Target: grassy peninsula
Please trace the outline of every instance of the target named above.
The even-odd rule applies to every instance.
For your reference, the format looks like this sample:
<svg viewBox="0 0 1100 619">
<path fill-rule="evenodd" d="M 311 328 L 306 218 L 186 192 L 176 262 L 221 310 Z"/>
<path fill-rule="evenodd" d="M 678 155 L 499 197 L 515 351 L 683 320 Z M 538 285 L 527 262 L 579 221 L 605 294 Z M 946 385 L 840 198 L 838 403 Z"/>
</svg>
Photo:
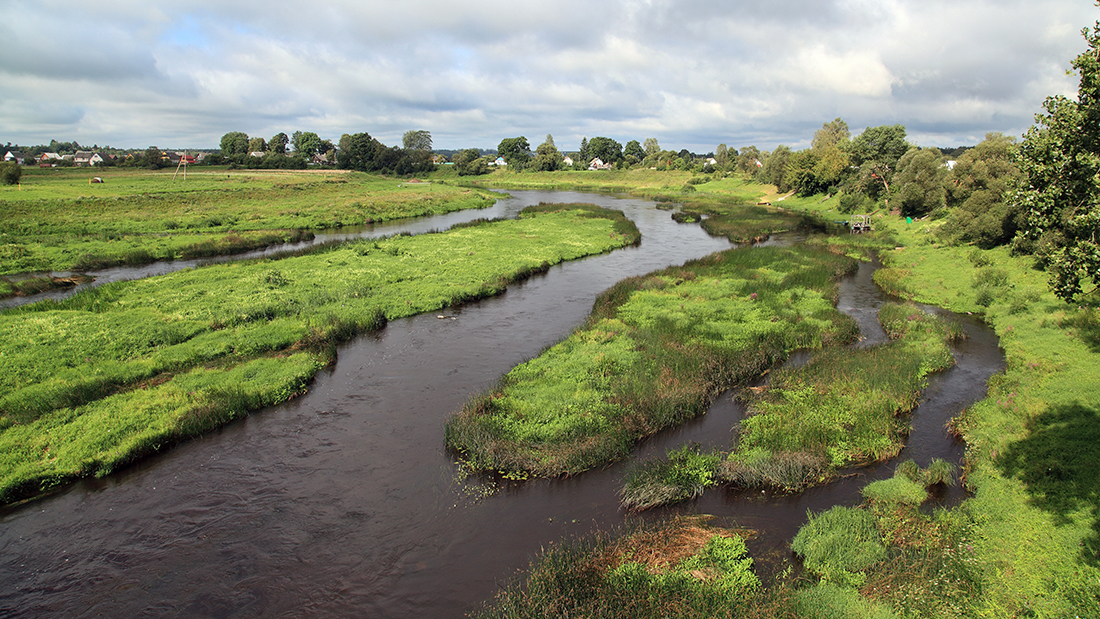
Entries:
<svg viewBox="0 0 1100 619">
<path fill-rule="evenodd" d="M 210 266 L 147 279 L 106 285 L 60 302 L 43 302 L 0 313 L 0 456 L 0 500 L 5 503 L 35 495 L 81 476 L 106 474 L 135 459 L 253 410 L 291 398 L 333 357 L 332 344 L 381 326 L 388 320 L 500 293 L 508 283 L 560 262 L 638 242 L 638 230 L 620 213 L 586 205 L 556 205 L 534 209 L 515 220 L 477 223 L 440 233 L 334 245 L 293 257 Z"/>
</svg>

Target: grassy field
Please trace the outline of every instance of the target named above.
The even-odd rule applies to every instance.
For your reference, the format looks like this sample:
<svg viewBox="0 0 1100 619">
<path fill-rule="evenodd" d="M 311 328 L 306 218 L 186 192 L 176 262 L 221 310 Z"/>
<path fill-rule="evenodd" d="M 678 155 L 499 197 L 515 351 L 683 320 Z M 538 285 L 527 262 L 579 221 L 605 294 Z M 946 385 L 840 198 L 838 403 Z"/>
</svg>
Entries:
<svg viewBox="0 0 1100 619">
<path fill-rule="evenodd" d="M 81 475 L 102 475 L 173 442 L 220 425 L 248 411 L 283 401 L 300 391 L 332 355 L 331 344 L 384 325 L 384 321 L 502 292 L 508 283 L 553 264 L 638 242 L 637 229 L 619 213 L 581 204 L 536 208 L 516 220 L 479 223 L 442 233 L 342 244 L 291 257 L 210 266 L 137 281 L 109 284 L 60 302 L 44 302 L 0 313 L 0 453 L 0 503 L 35 495 Z"/>
<path fill-rule="evenodd" d="M 18 187 L 0 186 L 0 211 L 5 225 L 0 232 L 0 275 L 42 271 L 88 270 L 123 264 L 141 264 L 163 259 L 200 257 L 244 251 L 302 238 L 303 232 L 491 206 L 498 197 L 481 189 L 328 170 L 284 171 L 208 169 L 189 172 L 186 181 L 171 170 L 154 171 L 113 168 L 102 170 L 29 168 Z M 93 174 L 102 177 L 104 183 L 88 183 Z"/>
<path fill-rule="evenodd" d="M 567 339 L 504 375 L 498 388 L 474 399 L 446 425 L 446 441 L 473 469 L 500 472 L 510 476 L 571 474 L 626 456 L 636 440 L 704 412 L 717 393 L 756 376 L 798 348 L 818 348 L 831 341 L 849 341 L 856 336 L 855 323 L 835 310 L 836 279 L 856 266 L 853 260 L 819 249 L 767 247 L 735 249 L 642 277 L 627 279 L 600 295 L 586 324 Z"/>
</svg>

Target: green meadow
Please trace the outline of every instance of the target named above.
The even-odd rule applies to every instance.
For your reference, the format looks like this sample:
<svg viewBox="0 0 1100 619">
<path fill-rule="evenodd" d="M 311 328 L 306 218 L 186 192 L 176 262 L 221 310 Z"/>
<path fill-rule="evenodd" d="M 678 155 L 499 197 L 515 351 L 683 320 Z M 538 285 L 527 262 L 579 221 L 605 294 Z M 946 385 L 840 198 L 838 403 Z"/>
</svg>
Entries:
<svg viewBox="0 0 1100 619">
<path fill-rule="evenodd" d="M 240 252 L 303 238 L 313 231 L 492 206 L 497 197 L 484 190 L 432 182 L 413 182 L 351 172 L 325 170 L 290 171 L 205 169 L 189 172 L 186 179 L 172 170 L 155 171 L 113 168 L 95 171 L 80 168 L 28 169 L 18 186 L 0 186 L 0 208 L 5 224 L 0 233 L 0 275 L 40 271 L 81 271 L 125 264 L 142 264 L 158 260 L 199 257 Z M 103 179 L 104 183 L 89 183 L 94 175 Z"/>
<path fill-rule="evenodd" d="M 440 233 L 340 244 L 289 257 L 209 266 L 141 280 L 104 285 L 60 302 L 43 302 L 0 313 L 0 457 L 0 500 L 5 503 L 34 495 L 81 476 L 107 474 L 130 461 L 259 408 L 286 400 L 302 390 L 318 370 L 332 360 L 334 343 L 382 326 L 387 321 L 502 292 L 508 283 L 566 260 L 607 251 L 639 241 L 637 229 L 619 213 L 587 205 L 555 205 L 532 209 L 516 220 L 476 223 Z"/>
<path fill-rule="evenodd" d="M 820 249 L 763 247 L 731 250 L 641 277 L 624 280 L 598 297 L 588 321 L 567 339 L 507 373 L 496 389 L 472 399 L 446 426 L 446 442 L 471 468 L 514 476 L 551 476 L 575 473 L 625 457 L 637 440 L 702 413 L 718 393 L 756 376 L 797 349 L 818 348 L 835 341 L 851 341 L 856 335 L 855 323 L 835 309 L 836 279 L 855 268 L 855 261 Z"/>
</svg>

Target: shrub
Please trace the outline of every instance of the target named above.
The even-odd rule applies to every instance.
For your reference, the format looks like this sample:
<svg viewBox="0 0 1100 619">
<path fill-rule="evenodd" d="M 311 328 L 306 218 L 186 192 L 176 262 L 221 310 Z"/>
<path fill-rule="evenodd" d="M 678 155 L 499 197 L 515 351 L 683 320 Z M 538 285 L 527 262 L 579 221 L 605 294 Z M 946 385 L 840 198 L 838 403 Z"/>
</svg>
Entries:
<svg viewBox="0 0 1100 619">
<path fill-rule="evenodd" d="M 12 162 L 0 162 L 0 183 L 8 185 L 14 185 L 20 182 L 22 172 L 22 167 L 16 163 Z"/>
</svg>

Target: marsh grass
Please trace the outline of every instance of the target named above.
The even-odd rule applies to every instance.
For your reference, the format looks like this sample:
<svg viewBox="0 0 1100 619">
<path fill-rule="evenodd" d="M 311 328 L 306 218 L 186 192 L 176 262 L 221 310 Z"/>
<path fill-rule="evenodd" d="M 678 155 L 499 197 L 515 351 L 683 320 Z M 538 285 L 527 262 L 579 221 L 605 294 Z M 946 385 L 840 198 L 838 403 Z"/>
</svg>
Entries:
<svg viewBox="0 0 1100 619">
<path fill-rule="evenodd" d="M 709 487 L 717 484 L 717 469 L 722 459 L 717 452 L 701 453 L 697 445 L 686 445 L 679 449 L 668 451 L 665 458 L 640 463 L 628 469 L 624 487 L 620 493 L 621 504 L 628 509 L 643 510 L 653 507 L 691 499 L 700 496 Z"/>
<path fill-rule="evenodd" d="M 961 334 L 957 326 L 907 305 L 887 303 L 880 309 L 880 320 L 893 341 L 870 349 L 827 348 L 815 354 L 807 365 L 776 371 L 767 389 L 758 394 L 746 394 L 749 415 L 740 423 L 737 445 L 721 475 L 732 483 L 755 487 L 771 481 L 784 490 L 798 490 L 827 479 L 830 473 L 844 466 L 887 460 L 899 452 L 908 433 L 906 414 L 917 405 L 928 376 L 955 363 L 947 344 Z"/>
<path fill-rule="evenodd" d="M 865 570 L 886 557 L 886 549 L 882 542 L 876 518 L 871 511 L 858 507 L 837 506 L 818 514 L 808 513 L 808 522 L 799 530 L 790 547 L 803 557 L 805 567 L 828 581 L 844 585 L 857 586 L 866 580 Z"/>
<path fill-rule="evenodd" d="M 446 423 L 446 444 L 474 469 L 550 476 L 575 473 L 625 456 L 636 440 L 702 413 L 717 394 L 766 370 L 795 349 L 820 347 L 832 341 L 849 341 L 857 332 L 853 322 L 834 309 L 835 279 L 855 266 L 849 259 L 819 250 L 744 247 L 644 276 L 622 281 L 598 297 L 585 325 L 538 357 L 512 369 L 490 393 L 476 397 Z"/>
<path fill-rule="evenodd" d="M 773 234 L 800 229 L 821 229 L 824 223 L 812 216 L 770 207 L 745 205 L 736 207 L 728 206 L 718 209 L 720 212 L 704 219 L 701 224 L 703 229 L 714 236 L 724 236 L 737 243 L 751 243 L 765 240 Z"/>
<path fill-rule="evenodd" d="M 301 385 L 334 357 L 336 344 L 384 325 L 388 319 L 438 309 L 449 304 L 500 293 L 512 281 L 546 269 L 551 264 L 620 247 L 637 239 L 616 231 L 622 214 L 599 218 L 597 210 L 568 208 L 514 221 L 495 222 L 438 234 L 396 237 L 327 247 L 276 260 L 256 260 L 181 271 L 164 276 L 105 285 L 59 302 L 44 302 L 0 312 L 0 327 L 6 336 L 0 343 L 0 450 L 13 457 L 0 461 L 0 496 L 9 501 L 54 487 L 58 482 L 89 474 L 103 474 L 150 451 L 150 445 L 164 445 L 220 425 L 244 413 L 292 397 L 300 388 L 285 388 L 284 370 Z M 233 389 L 244 379 L 234 372 L 260 371 L 272 377 L 241 400 Z M 127 406 L 140 410 L 146 421 L 114 427 L 112 419 L 126 417 Z M 180 384 L 202 375 L 202 389 L 181 389 Z M 104 443 L 94 437 L 107 428 L 116 438 Z M 49 449 L 27 448 L 46 441 Z M 142 404 L 125 404 L 140 394 Z"/>
<path fill-rule="evenodd" d="M 498 594 L 493 602 L 473 615 L 480 618 L 584 617 L 618 619 L 661 617 L 705 618 L 732 615 L 758 591 L 759 580 L 752 571 L 753 561 L 748 555 L 743 539 L 734 532 L 707 526 L 702 519 L 694 518 L 633 527 L 619 532 L 597 533 L 584 538 L 571 540 L 545 550 L 532 563 L 523 580 L 514 582 Z"/>
</svg>

